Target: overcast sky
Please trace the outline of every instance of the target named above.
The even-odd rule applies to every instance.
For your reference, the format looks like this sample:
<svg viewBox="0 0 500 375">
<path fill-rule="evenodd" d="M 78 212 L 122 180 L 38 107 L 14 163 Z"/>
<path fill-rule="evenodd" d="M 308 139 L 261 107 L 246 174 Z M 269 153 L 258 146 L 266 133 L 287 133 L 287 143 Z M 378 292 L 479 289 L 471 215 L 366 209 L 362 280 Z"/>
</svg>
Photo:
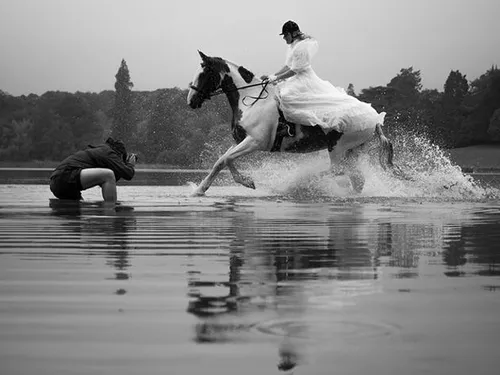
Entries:
<svg viewBox="0 0 500 375">
<path fill-rule="evenodd" d="M 421 71 L 423 87 L 441 90 L 450 71 L 458 70 L 470 80 L 477 78 L 494 64 L 500 65 L 500 0 L 266 0 L 0 0 L 0 89 L 14 95 L 34 93 L 41 94 L 50 90 L 96 92 L 114 89 L 115 76 L 122 58 L 126 60 L 135 90 L 151 90 L 175 87 L 186 88 L 199 64 L 198 49 L 209 55 L 218 56 L 234 61 L 259 75 L 277 71 L 284 63 L 286 45 L 279 34 L 283 23 L 289 19 L 296 21 L 303 31 L 317 38 L 321 48 L 312 65 L 320 77 L 345 88 L 352 82 L 356 92 L 371 86 L 386 85 L 401 69 L 411 67 Z"/>
</svg>

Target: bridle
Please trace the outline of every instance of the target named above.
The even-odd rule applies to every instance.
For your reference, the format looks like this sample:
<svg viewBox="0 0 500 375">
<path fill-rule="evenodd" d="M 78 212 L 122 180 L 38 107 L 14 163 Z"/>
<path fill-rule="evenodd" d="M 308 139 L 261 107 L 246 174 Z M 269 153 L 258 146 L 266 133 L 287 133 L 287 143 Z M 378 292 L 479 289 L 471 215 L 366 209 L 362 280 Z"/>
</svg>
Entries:
<svg viewBox="0 0 500 375">
<path fill-rule="evenodd" d="M 252 106 L 256 102 L 261 99 L 266 99 L 269 95 L 263 96 L 264 91 L 268 94 L 266 89 L 270 81 L 264 81 L 259 83 L 242 86 L 228 89 L 229 88 L 223 89 L 220 84 L 214 91 L 210 93 L 195 86 L 191 82 L 188 87 L 196 91 L 201 95 L 204 100 L 209 100 L 213 97 L 221 94 L 233 92 L 252 87 L 262 86 L 262 89 L 257 97 L 249 96 L 245 96 L 242 101 L 244 105 L 248 106 Z M 250 104 L 246 104 L 245 101 L 246 98 L 250 98 L 255 100 Z"/>
</svg>

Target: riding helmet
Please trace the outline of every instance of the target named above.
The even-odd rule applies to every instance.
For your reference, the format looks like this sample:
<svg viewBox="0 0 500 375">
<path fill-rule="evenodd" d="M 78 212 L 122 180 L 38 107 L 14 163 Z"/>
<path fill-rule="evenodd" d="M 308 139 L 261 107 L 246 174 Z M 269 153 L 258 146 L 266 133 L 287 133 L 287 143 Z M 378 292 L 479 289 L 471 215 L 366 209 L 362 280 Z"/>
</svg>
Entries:
<svg viewBox="0 0 500 375">
<path fill-rule="evenodd" d="M 296 31 L 300 32 L 300 30 L 298 24 L 293 21 L 289 20 L 290 21 L 285 22 L 282 27 L 282 33 L 278 35 L 283 35 L 286 33 L 292 33 Z"/>
</svg>

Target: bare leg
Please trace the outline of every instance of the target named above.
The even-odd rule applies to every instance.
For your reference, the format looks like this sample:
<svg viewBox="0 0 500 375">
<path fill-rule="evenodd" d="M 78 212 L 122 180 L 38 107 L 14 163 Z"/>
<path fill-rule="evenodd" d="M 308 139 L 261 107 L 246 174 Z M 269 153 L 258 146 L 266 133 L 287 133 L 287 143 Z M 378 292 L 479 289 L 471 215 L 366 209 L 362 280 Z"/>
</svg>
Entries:
<svg viewBox="0 0 500 375">
<path fill-rule="evenodd" d="M 96 186 L 100 186 L 102 190 L 102 195 L 105 202 L 111 204 L 115 204 L 117 200 L 117 196 L 116 181 L 114 173 L 112 170 L 104 168 L 91 168 L 87 169 L 83 169 L 80 175 L 80 179 L 83 190 Z"/>
</svg>

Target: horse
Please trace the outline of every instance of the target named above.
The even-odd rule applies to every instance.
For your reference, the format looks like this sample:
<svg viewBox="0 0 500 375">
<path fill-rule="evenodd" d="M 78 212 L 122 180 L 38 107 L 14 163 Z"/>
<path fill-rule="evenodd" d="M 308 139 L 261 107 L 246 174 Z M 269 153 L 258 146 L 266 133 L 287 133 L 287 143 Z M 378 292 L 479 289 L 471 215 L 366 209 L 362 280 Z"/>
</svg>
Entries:
<svg viewBox="0 0 500 375">
<path fill-rule="evenodd" d="M 357 158 L 366 151 L 365 147 L 371 140 L 378 140 L 379 160 L 381 166 L 385 169 L 393 167 L 393 145 L 384 134 L 382 128 L 384 113 L 379 114 L 380 121 L 374 121 L 368 128 L 361 131 L 349 131 L 351 124 L 347 123 L 343 132 L 333 130 L 326 134 L 324 130 L 318 126 L 287 123 L 279 108 L 277 86 L 257 77 L 245 67 L 219 57 L 211 57 L 198 50 L 202 61 L 189 88 L 186 102 L 192 109 L 200 108 L 205 101 L 218 94 L 225 94 L 232 110 L 231 131 L 236 144 L 230 147 L 215 163 L 209 173 L 193 192 L 193 196 L 203 196 L 220 172 L 227 166 L 235 182 L 255 190 L 255 183 L 250 177 L 239 172 L 234 163 L 236 159 L 257 151 L 307 153 L 328 149 L 330 160 L 330 171 L 339 170 L 339 174 L 345 173 L 349 176 L 353 189 L 360 193 L 364 187 L 365 179 L 356 162 Z M 358 100 L 360 105 L 367 105 Z"/>
</svg>

